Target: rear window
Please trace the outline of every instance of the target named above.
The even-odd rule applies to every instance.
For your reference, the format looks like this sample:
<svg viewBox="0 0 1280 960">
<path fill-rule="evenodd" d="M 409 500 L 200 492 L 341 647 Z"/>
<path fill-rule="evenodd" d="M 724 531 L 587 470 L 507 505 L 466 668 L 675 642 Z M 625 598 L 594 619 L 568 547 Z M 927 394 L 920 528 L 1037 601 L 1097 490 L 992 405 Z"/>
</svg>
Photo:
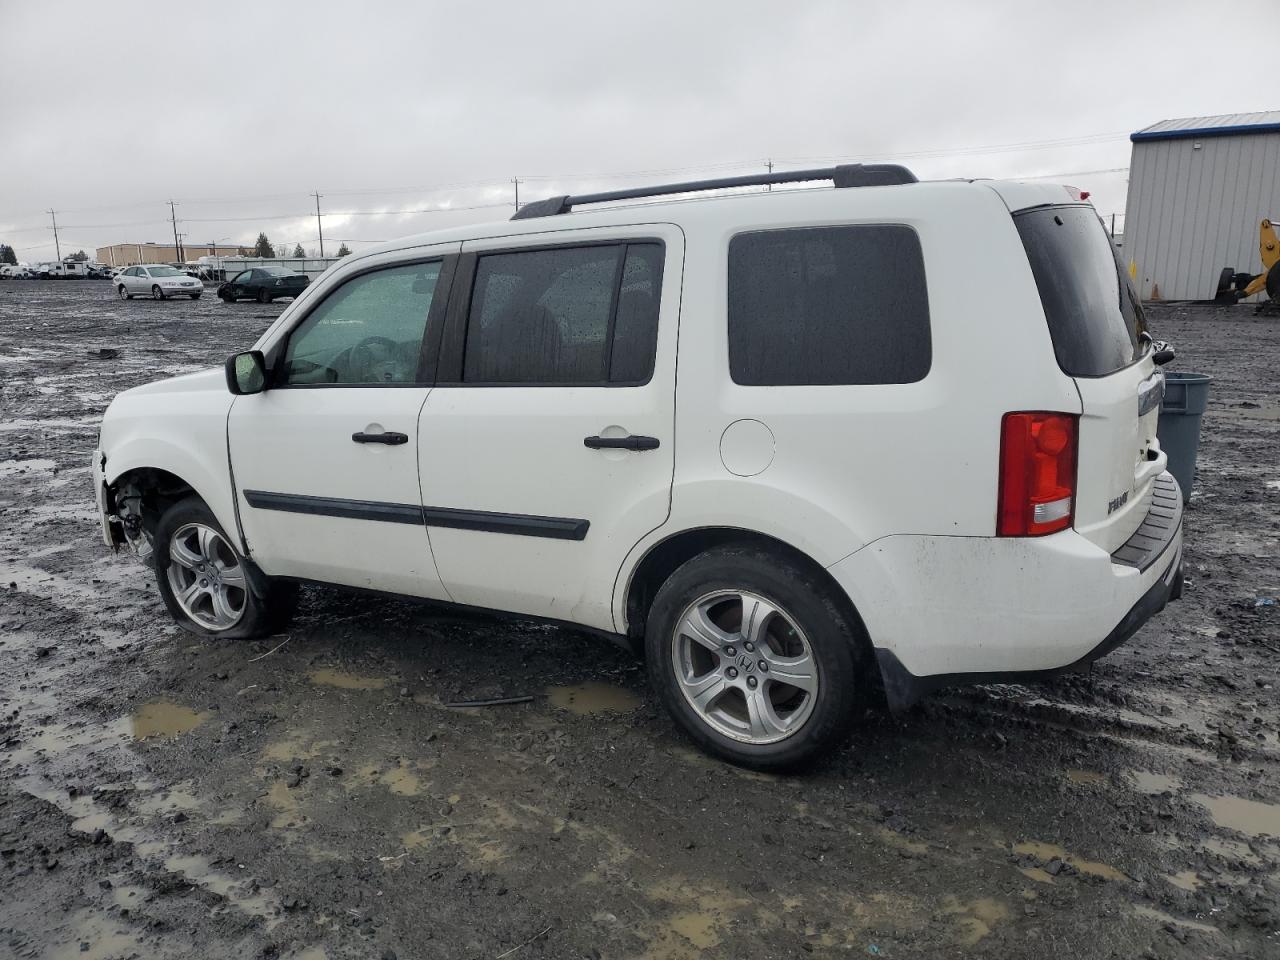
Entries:
<svg viewBox="0 0 1280 960">
<path fill-rule="evenodd" d="M 929 313 L 921 246 L 914 230 L 904 225 L 868 224 L 833 227 L 789 229 L 740 234 L 730 241 L 728 261 L 728 332 L 730 371 L 734 382 L 743 385 L 846 385 L 908 383 L 924 379 L 932 364 Z"/>
<path fill-rule="evenodd" d="M 1111 374 L 1133 363 L 1140 356 L 1139 334 L 1143 329 L 1142 311 L 1128 279 L 1123 273 L 1105 228 L 1090 206 L 1039 207 L 1013 216 L 1036 281 L 1060 369 L 1071 376 L 1098 377 Z"/>
</svg>

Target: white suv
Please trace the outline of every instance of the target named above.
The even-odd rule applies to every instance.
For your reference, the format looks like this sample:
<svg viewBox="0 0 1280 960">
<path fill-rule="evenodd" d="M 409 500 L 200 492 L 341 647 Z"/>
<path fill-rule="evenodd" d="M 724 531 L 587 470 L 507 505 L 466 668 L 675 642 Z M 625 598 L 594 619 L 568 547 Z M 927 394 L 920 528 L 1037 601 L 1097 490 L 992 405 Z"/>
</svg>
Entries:
<svg viewBox="0 0 1280 960">
<path fill-rule="evenodd" d="M 257 637 L 280 626 L 301 581 L 346 585 L 572 623 L 644 648 L 653 685 L 681 726 L 708 751 L 758 769 L 794 766 L 842 740 L 861 707 L 878 698 L 897 710 L 942 684 L 1052 673 L 1105 655 L 1180 592 L 1182 499 L 1155 437 L 1164 361 L 1094 210 L 1064 187 L 1002 182 L 919 182 L 900 166 L 847 167 L 537 201 L 508 222 L 430 233 L 348 258 L 313 283 L 249 350 L 216 369 L 123 392 L 106 412 L 93 468 L 106 540 L 151 555 L 169 611 L 194 633 Z M 835 186 L 600 207 L 596 204 L 713 188 L 825 179 Z"/>
</svg>

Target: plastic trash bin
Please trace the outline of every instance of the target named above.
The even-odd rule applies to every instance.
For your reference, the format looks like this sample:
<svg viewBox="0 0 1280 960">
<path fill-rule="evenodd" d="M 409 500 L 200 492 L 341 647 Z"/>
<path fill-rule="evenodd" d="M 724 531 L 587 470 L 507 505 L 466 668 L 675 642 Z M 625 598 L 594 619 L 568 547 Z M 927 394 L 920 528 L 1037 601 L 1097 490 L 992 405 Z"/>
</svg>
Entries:
<svg viewBox="0 0 1280 960">
<path fill-rule="evenodd" d="M 1202 416 L 1205 410 L 1211 377 L 1205 374 L 1185 372 L 1167 372 L 1165 376 L 1166 386 L 1158 422 L 1158 437 L 1162 448 L 1168 457 L 1168 469 L 1181 487 L 1184 504 L 1190 500 L 1195 472 Z"/>
</svg>

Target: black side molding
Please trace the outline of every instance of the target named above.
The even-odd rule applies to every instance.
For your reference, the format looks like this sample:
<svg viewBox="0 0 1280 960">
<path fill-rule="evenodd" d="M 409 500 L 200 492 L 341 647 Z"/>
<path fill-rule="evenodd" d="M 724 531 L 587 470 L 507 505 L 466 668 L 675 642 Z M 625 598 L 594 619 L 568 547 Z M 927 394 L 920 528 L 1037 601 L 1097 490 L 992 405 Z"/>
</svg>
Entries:
<svg viewBox="0 0 1280 960">
<path fill-rule="evenodd" d="M 424 521 L 421 505 L 403 504 L 246 490 L 242 492 L 249 506 L 260 509 L 312 515 L 421 525 Z"/>
<path fill-rule="evenodd" d="M 583 519 L 544 517 L 539 516 L 448 508 L 426 507 L 423 511 L 427 525 L 431 526 L 579 541 L 584 540 L 589 528 L 589 521 Z"/>
<path fill-rule="evenodd" d="M 252 508 L 320 516 L 454 528 L 505 534 L 580 541 L 585 540 L 590 524 L 584 519 L 551 517 L 403 504 L 248 490 L 242 494 Z"/>
</svg>

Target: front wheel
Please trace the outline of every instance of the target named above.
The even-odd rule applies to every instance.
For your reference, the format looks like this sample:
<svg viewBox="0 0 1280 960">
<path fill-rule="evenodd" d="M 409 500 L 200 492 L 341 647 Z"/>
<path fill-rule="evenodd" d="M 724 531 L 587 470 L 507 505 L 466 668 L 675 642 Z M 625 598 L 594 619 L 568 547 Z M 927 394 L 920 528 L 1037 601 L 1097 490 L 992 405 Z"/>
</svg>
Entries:
<svg viewBox="0 0 1280 960">
<path fill-rule="evenodd" d="M 165 299 L 165 295 L 159 285 L 153 285 L 151 292 L 153 300 L 160 300 Z"/>
<path fill-rule="evenodd" d="M 687 561 L 658 589 L 646 625 L 646 654 L 650 679 L 674 719 L 704 750 L 736 764 L 762 770 L 792 769 L 810 762 L 839 745 L 848 737 L 866 689 L 866 643 L 861 627 L 826 586 L 815 582 L 815 575 L 787 556 L 744 545 L 716 548 Z"/>
<path fill-rule="evenodd" d="M 117 289 L 118 295 L 121 300 L 127 300 L 132 299 L 132 295 L 128 293 L 126 287 L 122 284 L 120 284 Z"/>
<path fill-rule="evenodd" d="M 159 589 L 166 606 L 178 624 L 194 634 L 239 639 L 265 637 L 283 627 L 293 615 L 297 596 L 296 585 L 267 580 L 255 590 L 251 572 L 207 506 L 198 497 L 189 497 L 169 507 L 160 518 L 155 537 L 154 562 Z"/>
</svg>

